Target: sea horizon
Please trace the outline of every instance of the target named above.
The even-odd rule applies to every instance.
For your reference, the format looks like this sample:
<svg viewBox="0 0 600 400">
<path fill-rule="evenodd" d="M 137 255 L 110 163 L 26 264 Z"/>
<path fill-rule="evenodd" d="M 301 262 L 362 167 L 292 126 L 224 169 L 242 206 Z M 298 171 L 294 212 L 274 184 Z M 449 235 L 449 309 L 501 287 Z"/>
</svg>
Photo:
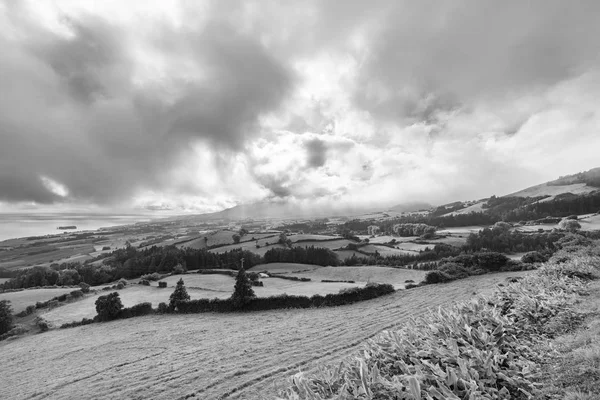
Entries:
<svg viewBox="0 0 600 400">
<path fill-rule="evenodd" d="M 24 213 L 0 213 L 0 241 L 36 236 L 40 236 L 60 234 L 67 232 L 71 233 L 75 232 L 96 230 L 110 227 L 130 225 L 137 223 L 142 223 L 169 217 L 168 215 L 121 213 L 110 214 L 108 213 L 53 213 L 49 212 L 39 213 Z M 61 226 L 76 226 L 76 229 L 62 230 L 56 229 Z"/>
</svg>

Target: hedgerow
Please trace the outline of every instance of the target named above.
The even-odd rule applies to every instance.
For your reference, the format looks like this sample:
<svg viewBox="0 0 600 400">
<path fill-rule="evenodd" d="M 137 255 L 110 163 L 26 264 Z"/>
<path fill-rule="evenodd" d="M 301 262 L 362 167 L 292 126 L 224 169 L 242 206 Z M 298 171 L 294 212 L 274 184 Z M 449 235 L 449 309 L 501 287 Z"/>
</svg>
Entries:
<svg viewBox="0 0 600 400">
<path fill-rule="evenodd" d="M 500 288 L 492 297 L 479 297 L 469 302 L 431 312 L 407 323 L 397 330 L 386 331 L 366 344 L 363 352 L 335 367 L 322 367 L 318 372 L 310 374 L 300 373 L 295 375 L 280 396 L 286 400 L 365 399 L 528 399 L 540 393 L 536 383 L 538 368 L 544 357 L 543 339 L 568 330 L 578 318 L 573 306 L 579 294 L 585 293 L 585 280 L 600 277 L 600 257 L 582 249 L 570 254 L 570 260 L 559 263 L 551 261 L 534 274 Z"/>
</svg>

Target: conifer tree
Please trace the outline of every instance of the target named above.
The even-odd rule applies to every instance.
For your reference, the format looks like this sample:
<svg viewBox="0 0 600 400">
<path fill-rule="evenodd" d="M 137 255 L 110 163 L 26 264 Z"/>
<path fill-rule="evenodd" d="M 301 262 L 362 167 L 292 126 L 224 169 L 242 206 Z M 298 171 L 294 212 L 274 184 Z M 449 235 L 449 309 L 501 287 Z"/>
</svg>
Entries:
<svg viewBox="0 0 600 400">
<path fill-rule="evenodd" d="M 235 308 L 241 308 L 251 300 L 255 295 L 250 280 L 247 275 L 243 267 L 241 267 L 238 272 L 234 289 L 231 299 Z"/>
<path fill-rule="evenodd" d="M 0 300 L 0 334 L 6 333 L 6 332 L 10 331 L 13 325 L 13 320 L 12 309 L 10 303 L 10 301 L 6 300 Z"/>
<path fill-rule="evenodd" d="M 176 287 L 170 297 L 170 301 L 169 305 L 172 310 L 176 309 L 180 302 L 190 300 L 190 297 L 184 285 L 184 281 L 181 277 L 177 283 Z"/>
</svg>

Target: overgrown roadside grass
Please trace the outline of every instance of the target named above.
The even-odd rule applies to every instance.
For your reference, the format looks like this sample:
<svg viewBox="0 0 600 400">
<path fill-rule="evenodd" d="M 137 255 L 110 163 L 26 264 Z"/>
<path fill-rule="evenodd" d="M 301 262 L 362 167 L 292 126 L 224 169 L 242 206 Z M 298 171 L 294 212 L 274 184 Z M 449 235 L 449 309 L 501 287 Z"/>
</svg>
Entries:
<svg viewBox="0 0 600 400">
<path fill-rule="evenodd" d="M 582 298 L 577 307 L 579 312 L 584 314 L 585 318 L 576 330 L 558 337 L 551 341 L 550 345 L 555 351 L 551 353 L 547 362 L 542 368 L 542 391 L 547 399 L 586 400 L 600 399 L 600 282 L 597 281 L 589 285 L 589 295 Z"/>
<path fill-rule="evenodd" d="M 600 242 L 590 247 L 571 247 L 560 252 L 533 275 L 501 288 L 491 297 L 479 297 L 470 302 L 434 311 L 414 320 L 397 330 L 385 332 L 365 345 L 362 353 L 335 366 L 325 367 L 313 374 L 297 373 L 280 396 L 289 400 L 367 399 L 372 400 L 395 399 L 520 399 L 569 398 L 576 400 L 598 398 L 600 349 L 596 339 L 600 329 L 600 323 L 589 324 L 587 330 L 571 333 L 587 319 L 597 321 L 597 303 L 593 285 L 587 282 L 600 276 Z M 560 340 L 565 341 L 562 352 L 558 351 Z M 572 340 L 566 339 L 565 332 L 574 335 Z"/>
</svg>

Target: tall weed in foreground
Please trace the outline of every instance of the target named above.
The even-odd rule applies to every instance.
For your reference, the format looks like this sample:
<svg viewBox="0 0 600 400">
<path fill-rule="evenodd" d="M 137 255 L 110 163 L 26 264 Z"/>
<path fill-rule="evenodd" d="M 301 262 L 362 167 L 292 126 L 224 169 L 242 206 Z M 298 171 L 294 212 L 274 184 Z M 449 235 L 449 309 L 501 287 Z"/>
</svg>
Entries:
<svg viewBox="0 0 600 400">
<path fill-rule="evenodd" d="M 314 374 L 297 373 L 292 379 L 287 389 L 280 395 L 282 399 L 294 400 L 359 399 L 381 400 L 386 399 L 529 399 L 541 392 L 535 383 L 539 364 L 543 356 L 540 352 L 541 340 L 564 328 L 551 323 L 561 316 L 575 314 L 572 305 L 585 290 L 584 281 L 598 276 L 600 269 L 600 257 L 588 250 L 570 252 L 559 262 L 549 262 L 534 275 L 501 288 L 491 298 L 479 297 L 470 302 L 431 312 L 420 318 L 410 321 L 398 330 L 386 331 L 366 344 L 361 354 L 334 367 L 324 367 Z"/>
</svg>

